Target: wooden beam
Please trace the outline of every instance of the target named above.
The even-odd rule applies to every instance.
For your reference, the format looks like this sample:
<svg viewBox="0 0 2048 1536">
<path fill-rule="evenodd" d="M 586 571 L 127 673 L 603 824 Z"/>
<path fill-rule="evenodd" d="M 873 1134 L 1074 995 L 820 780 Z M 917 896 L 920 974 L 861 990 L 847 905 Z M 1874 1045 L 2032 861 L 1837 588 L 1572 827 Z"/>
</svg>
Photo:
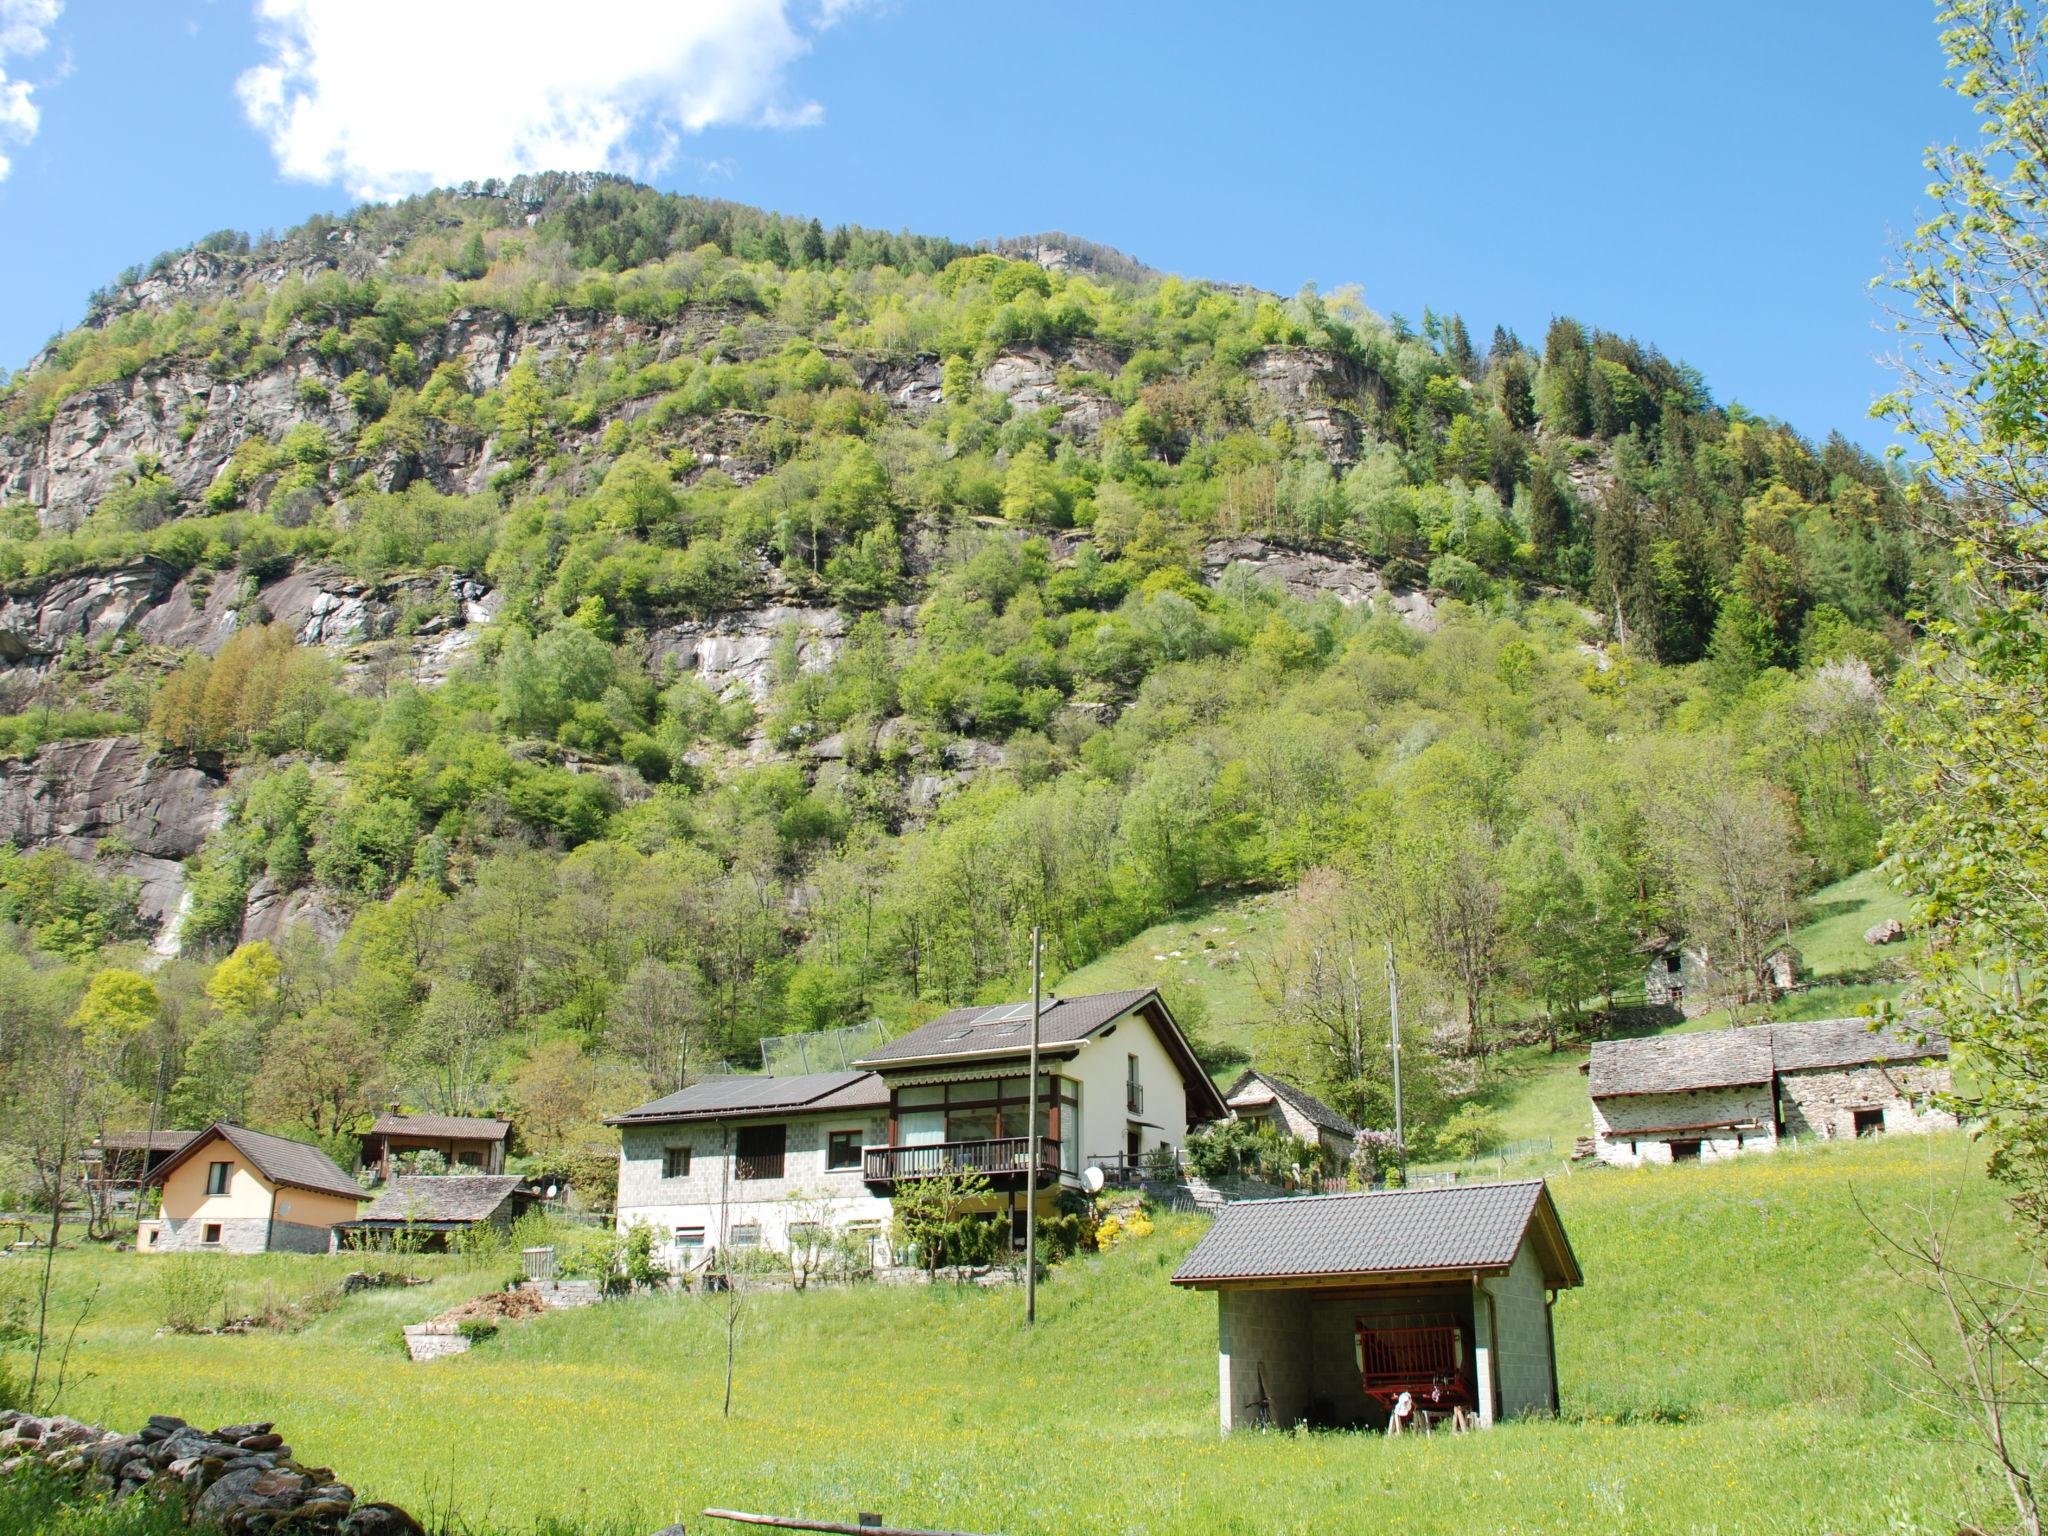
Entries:
<svg viewBox="0 0 2048 1536">
<path fill-rule="evenodd" d="M 910 1528 L 800 1519 L 706 1507 L 702 1512 L 707 1517 L 778 1528 L 818 1532 L 842 1533 L 846 1536 L 974 1536 L 970 1533 L 921 1528 Z"/>
</svg>

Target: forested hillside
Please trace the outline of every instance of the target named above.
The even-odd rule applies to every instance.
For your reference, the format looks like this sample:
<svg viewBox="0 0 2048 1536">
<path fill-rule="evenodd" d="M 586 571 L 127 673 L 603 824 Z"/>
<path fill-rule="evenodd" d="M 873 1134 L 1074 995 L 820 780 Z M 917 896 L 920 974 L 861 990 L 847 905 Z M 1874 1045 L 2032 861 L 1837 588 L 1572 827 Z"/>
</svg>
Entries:
<svg viewBox="0 0 2048 1536">
<path fill-rule="evenodd" d="M 1420 1017 L 1421 1115 L 1444 1118 L 1472 1079 L 1460 1062 L 1507 1032 L 1579 1030 L 1638 974 L 1644 934 L 1684 930 L 1754 977 L 1804 891 L 1873 861 L 1886 679 L 1940 586 L 1893 473 L 1858 449 L 1715 403 L 1705 380 L 1648 344 L 1559 317 L 1536 342 L 1499 329 L 1481 345 L 1454 313 L 1380 317 L 1349 291 L 1287 298 L 1157 274 L 1120 253 L 1052 234 L 986 248 L 770 215 L 595 177 L 541 177 L 441 192 L 256 239 L 227 231 L 127 274 L 0 392 L 1 824 L 20 849 L 1 864 L 0 1053 L 9 1083 L 57 1038 L 81 1038 L 80 1101 L 99 1123 L 235 1119 L 332 1140 L 374 1105 L 513 1110 L 534 1154 L 565 1159 L 600 1141 L 596 1117 L 710 1063 L 753 1064 L 761 1036 L 926 1016 L 951 1002 L 1017 992 L 1036 923 L 1055 977 L 1211 892 L 1294 891 L 1280 938 L 1249 958 L 1279 1064 L 1370 1119 L 1384 1113 L 1382 946 L 1392 944 Z"/>
</svg>

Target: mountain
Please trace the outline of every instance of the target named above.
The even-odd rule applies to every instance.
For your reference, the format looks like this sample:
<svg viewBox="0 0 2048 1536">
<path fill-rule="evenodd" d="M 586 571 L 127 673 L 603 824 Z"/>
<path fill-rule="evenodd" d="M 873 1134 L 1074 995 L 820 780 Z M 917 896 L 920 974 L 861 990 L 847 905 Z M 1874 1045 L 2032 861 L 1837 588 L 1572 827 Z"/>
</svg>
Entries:
<svg viewBox="0 0 2048 1536">
<path fill-rule="evenodd" d="M 255 238 L 226 231 L 125 274 L 0 391 L 0 823 L 20 850 L 0 878 L 23 964 L 204 966 L 257 941 L 284 953 L 271 1018 L 181 1101 L 189 1114 L 237 1111 L 279 1065 L 286 1017 L 354 1041 L 350 1080 L 457 1107 L 500 1093 L 550 1040 L 656 1080 L 682 1057 L 751 1061 L 759 1036 L 930 1009 L 1015 982 L 1032 922 L 1064 970 L 1210 892 L 1401 869 L 1399 926 L 1449 1033 L 1470 1044 L 1501 1015 L 1570 1016 L 1627 970 L 1635 929 L 1703 910 L 1686 797 L 1730 793 L 1786 887 L 1848 873 L 1873 857 L 1873 711 L 1939 563 L 1913 536 L 1903 483 L 1858 448 L 1718 407 L 1702 378 L 1649 345 L 1558 318 L 1538 347 L 1500 330 L 1481 348 L 1451 312 L 1411 329 L 1342 295 L 1282 297 L 1160 274 L 1109 248 L 1051 233 L 985 247 L 795 218 L 588 175 L 457 187 Z M 1529 951 L 1529 924 L 1577 944 L 1573 970 Z M 181 1054 L 225 1016 L 193 1000 Z"/>
</svg>

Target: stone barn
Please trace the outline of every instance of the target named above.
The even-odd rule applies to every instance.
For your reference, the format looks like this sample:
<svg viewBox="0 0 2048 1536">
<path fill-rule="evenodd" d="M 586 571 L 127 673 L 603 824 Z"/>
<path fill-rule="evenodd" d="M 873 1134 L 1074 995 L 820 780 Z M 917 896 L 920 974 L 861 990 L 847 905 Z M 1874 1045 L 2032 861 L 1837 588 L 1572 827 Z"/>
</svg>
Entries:
<svg viewBox="0 0 2048 1536">
<path fill-rule="evenodd" d="M 1582 1276 L 1543 1180 L 1246 1201 L 1227 1206 L 1172 1278 L 1175 1285 L 1216 1292 L 1218 1305 L 1219 1411 L 1223 1431 L 1262 1425 L 1385 1428 L 1394 1397 L 1408 1390 L 1421 1410 L 1446 1414 L 1462 1407 L 1484 1426 L 1517 1415 L 1555 1413 L 1559 1407 L 1552 1306 L 1559 1292 L 1582 1284 Z"/>
<path fill-rule="evenodd" d="M 1752 1150 L 1769 1150 L 1785 1135 L 1828 1139 L 1952 1127 L 1955 1118 L 1938 1107 L 1937 1097 L 1952 1085 L 1944 1037 L 1912 1023 L 1876 1028 L 1868 1018 L 1848 1017 L 1594 1043 L 1588 1065 L 1595 1154 L 1601 1162 L 1620 1165 L 1717 1160 Z"/>
<path fill-rule="evenodd" d="M 1225 1093 L 1225 1101 L 1234 1117 L 1249 1123 L 1271 1125 L 1275 1131 L 1320 1146 L 1335 1162 L 1350 1162 L 1359 1128 L 1347 1118 L 1290 1081 L 1255 1070 L 1245 1070 Z"/>
</svg>

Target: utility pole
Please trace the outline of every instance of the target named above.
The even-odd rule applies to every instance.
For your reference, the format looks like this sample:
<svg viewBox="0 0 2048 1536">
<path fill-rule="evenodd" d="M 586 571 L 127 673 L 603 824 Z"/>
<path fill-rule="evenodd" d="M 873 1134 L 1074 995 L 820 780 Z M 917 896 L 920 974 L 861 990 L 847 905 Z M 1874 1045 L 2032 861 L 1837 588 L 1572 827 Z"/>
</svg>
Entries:
<svg viewBox="0 0 2048 1536">
<path fill-rule="evenodd" d="M 1390 941 L 1386 946 L 1386 961 L 1390 1003 L 1391 1043 L 1390 1048 L 1394 1113 L 1394 1131 L 1405 1186 L 1407 1155 L 1405 1141 L 1402 1104 L 1399 984 L 1393 946 Z"/>
<path fill-rule="evenodd" d="M 1026 1264 L 1026 1325 L 1035 1324 L 1036 1255 L 1035 1245 L 1037 1178 L 1041 1145 L 1038 1132 L 1040 1015 L 1041 1007 L 1040 928 L 1034 924 L 1032 939 L 1032 989 L 1029 1042 L 1026 1195 L 1025 1232 Z"/>
</svg>

